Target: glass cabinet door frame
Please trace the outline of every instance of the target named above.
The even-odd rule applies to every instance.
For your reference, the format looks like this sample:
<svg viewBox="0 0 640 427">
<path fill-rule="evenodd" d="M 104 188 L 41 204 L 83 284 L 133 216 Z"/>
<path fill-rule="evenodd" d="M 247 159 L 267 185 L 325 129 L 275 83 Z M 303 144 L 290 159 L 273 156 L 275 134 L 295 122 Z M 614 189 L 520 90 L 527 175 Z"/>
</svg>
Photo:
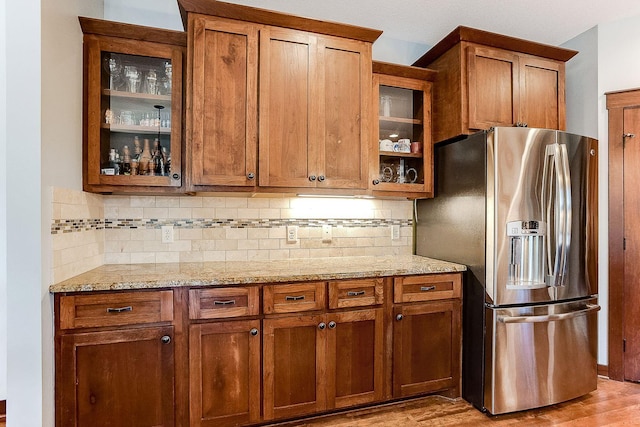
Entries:
<svg viewBox="0 0 640 427">
<path fill-rule="evenodd" d="M 139 191 L 139 187 L 181 187 L 183 182 L 182 171 L 182 145 L 181 141 L 182 117 L 182 87 L 183 47 L 139 40 L 122 39 L 91 34 L 84 34 L 84 111 L 85 115 L 83 119 L 84 135 L 83 163 L 84 167 L 83 176 L 86 191 L 111 191 L 114 187 L 119 191 Z M 169 176 L 121 175 L 109 175 L 101 174 L 101 139 L 102 125 L 105 121 L 105 113 L 102 108 L 103 80 L 102 56 L 103 52 L 170 60 L 172 65 L 171 90 L 171 123 L 170 140 L 171 168 Z M 149 139 L 153 141 L 157 135 L 149 133 Z"/>
<path fill-rule="evenodd" d="M 373 158 L 371 174 L 373 192 L 409 193 L 409 197 L 433 197 L 433 161 L 432 150 L 431 117 L 432 82 L 424 80 L 398 76 L 374 73 L 373 78 L 373 98 L 377 104 L 381 101 L 380 86 L 385 86 L 422 92 L 422 114 L 418 117 L 413 117 L 414 124 L 421 124 L 423 130 L 422 153 L 393 153 L 400 158 L 422 159 L 423 183 L 401 183 L 383 182 L 380 178 L 380 162 L 382 154 L 379 146 L 381 121 L 386 120 L 380 115 L 378 105 L 373 109 L 374 113 Z"/>
</svg>

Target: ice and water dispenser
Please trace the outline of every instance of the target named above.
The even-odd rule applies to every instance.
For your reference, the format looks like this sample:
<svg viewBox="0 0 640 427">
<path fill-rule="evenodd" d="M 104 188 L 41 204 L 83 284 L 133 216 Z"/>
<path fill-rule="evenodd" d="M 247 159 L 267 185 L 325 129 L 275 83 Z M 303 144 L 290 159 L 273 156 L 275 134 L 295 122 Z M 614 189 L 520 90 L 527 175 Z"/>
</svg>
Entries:
<svg viewBox="0 0 640 427">
<path fill-rule="evenodd" d="M 509 272 L 507 285 L 507 289 L 532 289 L 543 288 L 547 286 L 545 282 L 545 245 L 546 225 L 544 221 L 530 220 L 512 221 L 507 223 L 507 235 L 509 239 L 509 248 L 510 252 L 509 261 Z"/>
</svg>

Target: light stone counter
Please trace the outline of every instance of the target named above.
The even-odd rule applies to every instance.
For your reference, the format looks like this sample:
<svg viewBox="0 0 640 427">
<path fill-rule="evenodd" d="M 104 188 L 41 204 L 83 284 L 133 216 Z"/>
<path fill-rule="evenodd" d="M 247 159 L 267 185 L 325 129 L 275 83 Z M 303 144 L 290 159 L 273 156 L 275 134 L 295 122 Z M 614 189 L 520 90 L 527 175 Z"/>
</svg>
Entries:
<svg viewBox="0 0 640 427">
<path fill-rule="evenodd" d="M 164 288 L 191 286 L 214 286 L 238 284 L 271 283 L 345 279 L 441 273 L 461 272 L 466 270 L 466 266 L 418 256 L 410 256 L 368 257 L 347 257 L 261 261 L 145 264 L 105 265 L 51 286 L 49 290 L 53 293 L 68 292 Z"/>
</svg>

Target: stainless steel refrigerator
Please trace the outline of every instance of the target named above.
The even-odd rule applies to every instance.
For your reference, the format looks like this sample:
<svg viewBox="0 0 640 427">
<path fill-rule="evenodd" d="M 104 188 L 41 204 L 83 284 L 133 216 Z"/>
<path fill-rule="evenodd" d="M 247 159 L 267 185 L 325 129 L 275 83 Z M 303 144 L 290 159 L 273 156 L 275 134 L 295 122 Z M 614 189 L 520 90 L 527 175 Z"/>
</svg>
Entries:
<svg viewBox="0 0 640 427">
<path fill-rule="evenodd" d="M 507 127 L 491 130 L 437 145 L 434 152 L 435 182 L 435 198 L 417 201 L 416 234 L 416 254 L 468 265 L 463 295 L 463 397 L 479 409 L 499 414 L 549 405 L 578 397 L 596 389 L 597 371 L 597 232 L 597 140 L 554 130 Z"/>
</svg>

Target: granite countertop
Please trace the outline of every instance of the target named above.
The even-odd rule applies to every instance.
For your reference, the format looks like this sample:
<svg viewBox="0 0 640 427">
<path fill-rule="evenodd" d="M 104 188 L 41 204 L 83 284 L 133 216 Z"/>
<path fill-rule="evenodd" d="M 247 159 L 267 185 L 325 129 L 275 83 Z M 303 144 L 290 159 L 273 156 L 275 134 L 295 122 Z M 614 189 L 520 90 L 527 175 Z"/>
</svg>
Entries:
<svg viewBox="0 0 640 427">
<path fill-rule="evenodd" d="M 414 255 L 375 257 L 371 256 L 261 261 L 244 261 L 147 264 L 105 265 L 51 286 L 50 293 L 89 291 L 146 289 L 191 286 L 212 286 L 240 284 L 347 279 L 359 278 L 457 272 L 466 271 L 466 266 Z"/>
</svg>

